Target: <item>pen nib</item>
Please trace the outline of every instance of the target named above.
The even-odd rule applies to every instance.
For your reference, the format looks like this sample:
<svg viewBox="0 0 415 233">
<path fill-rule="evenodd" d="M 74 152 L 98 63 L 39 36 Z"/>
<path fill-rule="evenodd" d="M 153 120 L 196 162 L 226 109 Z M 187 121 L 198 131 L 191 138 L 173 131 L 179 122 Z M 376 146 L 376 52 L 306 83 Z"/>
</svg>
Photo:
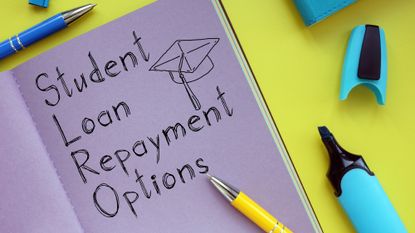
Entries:
<svg viewBox="0 0 415 233">
<path fill-rule="evenodd" d="M 68 11 L 62 12 L 62 16 L 66 24 L 68 25 L 72 23 L 82 16 L 84 15 L 93 9 L 96 5 L 97 4 L 88 4 Z"/>
<path fill-rule="evenodd" d="M 236 199 L 240 191 L 232 186 L 228 184 L 220 179 L 215 177 L 208 174 L 207 175 L 209 180 L 228 201 L 231 202 Z"/>
</svg>

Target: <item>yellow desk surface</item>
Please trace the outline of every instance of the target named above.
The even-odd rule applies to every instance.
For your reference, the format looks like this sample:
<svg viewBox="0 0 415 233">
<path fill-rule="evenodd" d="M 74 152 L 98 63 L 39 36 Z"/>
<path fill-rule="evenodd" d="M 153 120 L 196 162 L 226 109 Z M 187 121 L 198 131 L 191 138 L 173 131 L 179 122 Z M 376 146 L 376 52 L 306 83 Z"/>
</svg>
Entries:
<svg viewBox="0 0 415 233">
<path fill-rule="evenodd" d="M 304 26 L 291 0 L 262 0 L 258 1 L 238 0 L 223 0 L 225 6 L 278 126 L 324 231 L 330 233 L 353 232 L 353 228 L 342 211 L 333 194 L 333 190 L 325 176 L 328 165 L 328 157 L 320 141 L 316 126 L 327 125 L 337 137 L 338 141 L 352 152 L 363 154 L 370 167 L 376 174 L 405 224 L 409 232 L 415 232 L 415 89 L 415 1 L 403 0 L 361 0 L 324 21 L 309 28 Z M 341 69 L 349 34 L 354 26 L 367 23 L 380 25 L 385 29 L 388 52 L 388 77 L 386 106 L 378 106 L 373 94 L 364 88 L 355 88 L 345 102 L 338 101 Z M 32 46 L 25 51 L 0 62 L 0 70 L 9 69 L 63 42 L 147 4 L 151 0 L 119 0 L 115 1 L 95 0 L 98 5 L 83 21 Z M 29 6 L 25 0 L 19 1 L 0 0 L 0 23 L 2 40 L 58 12 L 69 9 L 89 2 L 83 0 L 51 0 L 48 10 Z"/>
</svg>

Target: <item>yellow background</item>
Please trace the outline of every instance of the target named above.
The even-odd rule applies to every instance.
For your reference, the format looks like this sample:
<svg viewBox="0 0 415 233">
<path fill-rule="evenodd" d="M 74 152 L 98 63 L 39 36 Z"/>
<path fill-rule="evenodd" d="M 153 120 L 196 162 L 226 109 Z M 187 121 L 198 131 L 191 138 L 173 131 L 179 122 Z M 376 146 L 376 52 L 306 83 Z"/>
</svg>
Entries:
<svg viewBox="0 0 415 233">
<path fill-rule="evenodd" d="M 328 165 L 328 157 L 319 138 L 316 127 L 320 125 L 328 125 L 341 144 L 352 152 L 363 154 L 370 167 L 376 174 L 404 222 L 409 232 L 415 232 L 415 152 L 415 13 L 415 1 L 405 0 L 361 0 L 322 22 L 309 28 L 305 27 L 291 0 L 223 0 L 225 6 L 274 117 L 325 233 L 335 233 L 352 232 L 353 228 L 342 211 L 333 194 L 333 190 L 325 176 Z M 361 87 L 354 90 L 345 102 L 338 101 L 341 69 L 349 34 L 354 26 L 367 23 L 380 25 L 385 29 L 388 52 L 388 77 L 386 106 L 379 106 L 376 102 L 374 96 L 369 90 Z M 19 54 L 0 61 L 0 70 L 9 69 L 63 42 L 147 4 L 150 0 L 119 0 L 115 1 L 95 0 L 98 5 L 83 21 L 32 46 Z M 1 5 L 0 14 L 1 39 L 4 39 L 58 12 L 69 9 L 89 2 L 83 0 L 51 0 L 48 10 L 29 6 L 25 0 L 16 1 L 0 0 Z"/>
</svg>

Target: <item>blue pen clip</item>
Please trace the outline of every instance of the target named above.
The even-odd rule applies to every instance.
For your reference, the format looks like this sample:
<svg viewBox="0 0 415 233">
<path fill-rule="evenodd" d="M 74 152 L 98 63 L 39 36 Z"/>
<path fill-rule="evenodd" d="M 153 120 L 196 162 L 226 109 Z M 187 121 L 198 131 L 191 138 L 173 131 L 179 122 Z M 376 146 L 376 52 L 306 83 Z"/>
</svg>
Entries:
<svg viewBox="0 0 415 233">
<path fill-rule="evenodd" d="M 367 86 L 376 96 L 378 104 L 384 105 L 386 97 L 387 65 L 387 58 L 385 36 L 383 29 L 378 26 L 372 25 L 359 25 L 352 32 L 349 42 L 345 59 L 343 66 L 340 95 L 340 100 L 345 100 L 353 88 L 359 85 Z"/>
</svg>

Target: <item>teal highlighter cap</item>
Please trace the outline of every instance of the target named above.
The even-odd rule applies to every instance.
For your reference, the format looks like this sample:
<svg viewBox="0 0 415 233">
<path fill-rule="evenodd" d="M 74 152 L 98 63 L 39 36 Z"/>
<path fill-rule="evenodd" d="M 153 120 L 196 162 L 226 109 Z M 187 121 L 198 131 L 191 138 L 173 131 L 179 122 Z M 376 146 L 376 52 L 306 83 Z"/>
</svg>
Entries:
<svg viewBox="0 0 415 233">
<path fill-rule="evenodd" d="M 405 228 L 396 211 L 393 206 L 375 175 L 368 167 L 362 156 L 350 153 L 340 146 L 333 135 L 326 126 L 318 127 L 318 129 L 322 140 L 328 152 L 330 159 L 330 165 L 327 176 L 335 190 L 335 194 L 340 204 L 346 213 L 358 233 L 378 233 L 382 232 L 389 233 L 407 233 Z"/>
<path fill-rule="evenodd" d="M 344 59 L 339 100 L 346 100 L 351 90 L 357 86 L 362 86 L 366 87 L 375 94 L 378 104 L 384 105 L 386 100 L 387 68 L 387 57 L 385 33 L 383 29 L 376 25 L 359 25 L 353 29 L 348 44 L 346 54 Z"/>
</svg>

